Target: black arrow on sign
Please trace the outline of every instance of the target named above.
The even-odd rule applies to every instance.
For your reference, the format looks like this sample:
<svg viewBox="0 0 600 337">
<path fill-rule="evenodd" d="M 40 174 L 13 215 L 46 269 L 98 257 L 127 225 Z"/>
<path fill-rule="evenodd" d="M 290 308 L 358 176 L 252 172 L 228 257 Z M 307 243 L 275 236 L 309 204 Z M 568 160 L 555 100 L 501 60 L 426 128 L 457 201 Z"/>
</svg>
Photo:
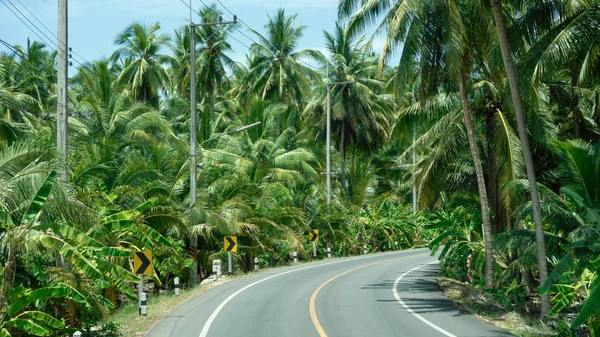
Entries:
<svg viewBox="0 0 600 337">
<path fill-rule="evenodd" d="M 142 263 L 140 267 L 136 270 L 135 274 L 143 274 L 150 265 L 151 263 L 150 261 L 143 252 L 135 252 L 135 253 Z"/>
<path fill-rule="evenodd" d="M 226 237 L 226 241 L 227 240 L 229 244 L 227 248 L 226 249 L 227 253 L 228 252 L 232 251 L 236 244 L 235 241 L 233 241 L 231 237 Z"/>
<path fill-rule="evenodd" d="M 316 241 L 316 240 L 318 236 L 317 232 L 313 231 L 315 230 L 310 230 L 311 236 L 311 241 Z"/>
</svg>

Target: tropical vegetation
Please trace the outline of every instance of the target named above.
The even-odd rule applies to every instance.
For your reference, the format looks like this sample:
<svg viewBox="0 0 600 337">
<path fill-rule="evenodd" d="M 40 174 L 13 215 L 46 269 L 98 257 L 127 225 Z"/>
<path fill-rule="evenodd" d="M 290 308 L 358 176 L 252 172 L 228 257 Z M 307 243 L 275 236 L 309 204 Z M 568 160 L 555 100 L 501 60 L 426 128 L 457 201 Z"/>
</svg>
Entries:
<svg viewBox="0 0 600 337">
<path fill-rule="evenodd" d="M 210 276 L 212 259 L 221 258 L 224 235 L 238 235 L 239 250 L 234 259 L 236 270 L 251 271 L 254 257 L 269 266 L 288 264 L 294 251 L 307 260 L 313 253 L 306 236 L 308 229 L 320 229 L 320 259 L 328 246 L 336 256 L 361 254 L 365 245 L 369 252 L 429 245 L 442 261 L 442 273 L 502 298 L 507 310 L 523 311 L 570 327 L 570 333 L 600 334 L 600 1 L 430 0 L 339 0 L 339 16 L 334 29 L 324 33 L 324 51 L 298 48 L 306 27 L 297 24 L 297 16 L 282 9 L 268 16 L 263 30 L 237 25 L 207 25 L 196 28 L 197 130 L 190 130 L 190 30 L 186 25 L 169 34 L 158 24 L 132 23 L 115 37 L 115 50 L 109 58 L 81 64 L 70 82 L 68 180 L 62 181 L 56 175 L 62 164 L 56 150 L 56 52 L 38 40 L 15 46 L 4 41 L 0 59 L 0 336 L 47 336 L 95 328 L 115 309 L 137 298 L 132 251 L 153 250 L 155 272 L 148 280 L 155 293 L 171 289 L 175 276 L 191 286 L 190 269 L 201 279 Z M 326 188 L 326 111 L 331 107 L 332 185 L 330 205 Z M 241 30 L 251 42 L 243 62 L 232 59 L 231 31 Z M 190 178 L 190 133 L 195 132 L 198 140 L 198 175 Z M 222 14 L 215 5 L 200 10 L 201 22 L 216 22 Z M 198 180 L 197 201 L 190 206 L 190 180 Z M 384 36 L 383 51 L 373 49 L 373 39 Z M 374 27 L 375 35 L 364 35 Z"/>
</svg>

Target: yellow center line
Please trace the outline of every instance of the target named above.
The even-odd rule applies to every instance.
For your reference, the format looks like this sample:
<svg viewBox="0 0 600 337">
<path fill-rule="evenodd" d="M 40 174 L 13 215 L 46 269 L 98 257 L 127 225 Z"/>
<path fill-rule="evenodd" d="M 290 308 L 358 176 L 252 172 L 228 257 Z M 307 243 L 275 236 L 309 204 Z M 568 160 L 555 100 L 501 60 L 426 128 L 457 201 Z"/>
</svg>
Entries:
<svg viewBox="0 0 600 337">
<path fill-rule="evenodd" d="M 316 299 L 320 291 L 327 285 L 331 282 L 340 277 L 360 269 L 379 264 L 408 258 L 413 257 L 425 255 L 430 255 L 427 253 L 423 254 L 420 254 L 403 257 L 381 261 L 376 262 L 365 265 L 358 267 L 352 269 L 341 273 L 333 277 L 326 281 L 322 284 L 315 290 L 311 296 L 309 305 L 309 309 L 310 315 L 312 322 L 318 333 L 320 337 L 328 337 L 321 325 L 319 321 L 317 316 L 315 307 Z"/>
</svg>

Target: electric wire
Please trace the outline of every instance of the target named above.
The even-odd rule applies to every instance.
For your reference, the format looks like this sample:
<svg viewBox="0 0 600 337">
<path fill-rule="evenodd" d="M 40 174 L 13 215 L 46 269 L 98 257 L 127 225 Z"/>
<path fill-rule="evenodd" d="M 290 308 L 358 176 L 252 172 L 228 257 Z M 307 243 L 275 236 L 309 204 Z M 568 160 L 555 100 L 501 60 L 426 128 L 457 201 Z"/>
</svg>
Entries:
<svg viewBox="0 0 600 337">
<path fill-rule="evenodd" d="M 55 33 L 48 28 L 32 11 L 28 9 L 29 8 L 20 1 L 22 0 L 17 0 L 17 1 L 34 19 L 48 32 L 57 40 L 58 40 L 58 38 Z M 89 61 L 88 61 L 76 52 L 77 51 L 72 50 L 71 52 L 78 57 L 83 61 L 87 63 L 89 63 Z"/>
<path fill-rule="evenodd" d="M 63 53 L 67 53 L 67 50 L 63 50 L 60 46 L 50 38 L 25 15 L 10 1 L 12 0 L 5 0 L 20 14 L 18 14 L 10 7 L 8 5 L 4 0 L 0 0 L 13 15 L 20 21 L 41 40 L 41 42 L 45 43 L 53 52 L 57 50 Z M 81 66 L 84 65 L 76 59 L 70 58 L 74 61 Z M 23 18 L 29 22 L 31 26 L 24 21 Z M 55 49 L 51 46 L 56 46 L 57 49 Z M 40 36 L 39 31 L 44 37 Z M 35 30 L 31 27 L 32 25 L 35 29 Z"/>
</svg>

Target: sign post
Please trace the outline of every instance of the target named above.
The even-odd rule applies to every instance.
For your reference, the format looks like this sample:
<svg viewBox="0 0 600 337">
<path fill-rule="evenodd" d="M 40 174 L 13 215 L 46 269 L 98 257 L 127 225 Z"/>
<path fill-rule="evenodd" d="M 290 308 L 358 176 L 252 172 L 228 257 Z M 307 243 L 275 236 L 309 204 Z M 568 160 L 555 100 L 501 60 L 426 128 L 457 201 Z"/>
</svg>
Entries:
<svg viewBox="0 0 600 337">
<path fill-rule="evenodd" d="M 153 273 L 152 262 L 152 254 L 150 250 L 140 251 L 134 252 L 133 257 L 133 267 L 134 273 L 140 277 L 138 288 L 138 300 L 139 314 L 141 315 L 145 315 L 145 302 L 144 305 L 144 314 L 142 312 L 142 297 L 145 295 L 143 291 L 144 283 L 144 275 L 150 275 Z"/>
<path fill-rule="evenodd" d="M 228 270 L 230 277 L 232 274 L 232 254 L 233 252 L 237 252 L 237 237 L 235 236 L 225 236 L 224 239 L 224 250 L 229 253 L 228 254 Z"/>
<path fill-rule="evenodd" d="M 312 241 L 313 245 L 313 257 L 316 258 L 317 256 L 317 243 L 319 240 L 319 231 L 315 229 L 310 229 L 308 235 L 309 237 L 309 241 Z"/>
</svg>

